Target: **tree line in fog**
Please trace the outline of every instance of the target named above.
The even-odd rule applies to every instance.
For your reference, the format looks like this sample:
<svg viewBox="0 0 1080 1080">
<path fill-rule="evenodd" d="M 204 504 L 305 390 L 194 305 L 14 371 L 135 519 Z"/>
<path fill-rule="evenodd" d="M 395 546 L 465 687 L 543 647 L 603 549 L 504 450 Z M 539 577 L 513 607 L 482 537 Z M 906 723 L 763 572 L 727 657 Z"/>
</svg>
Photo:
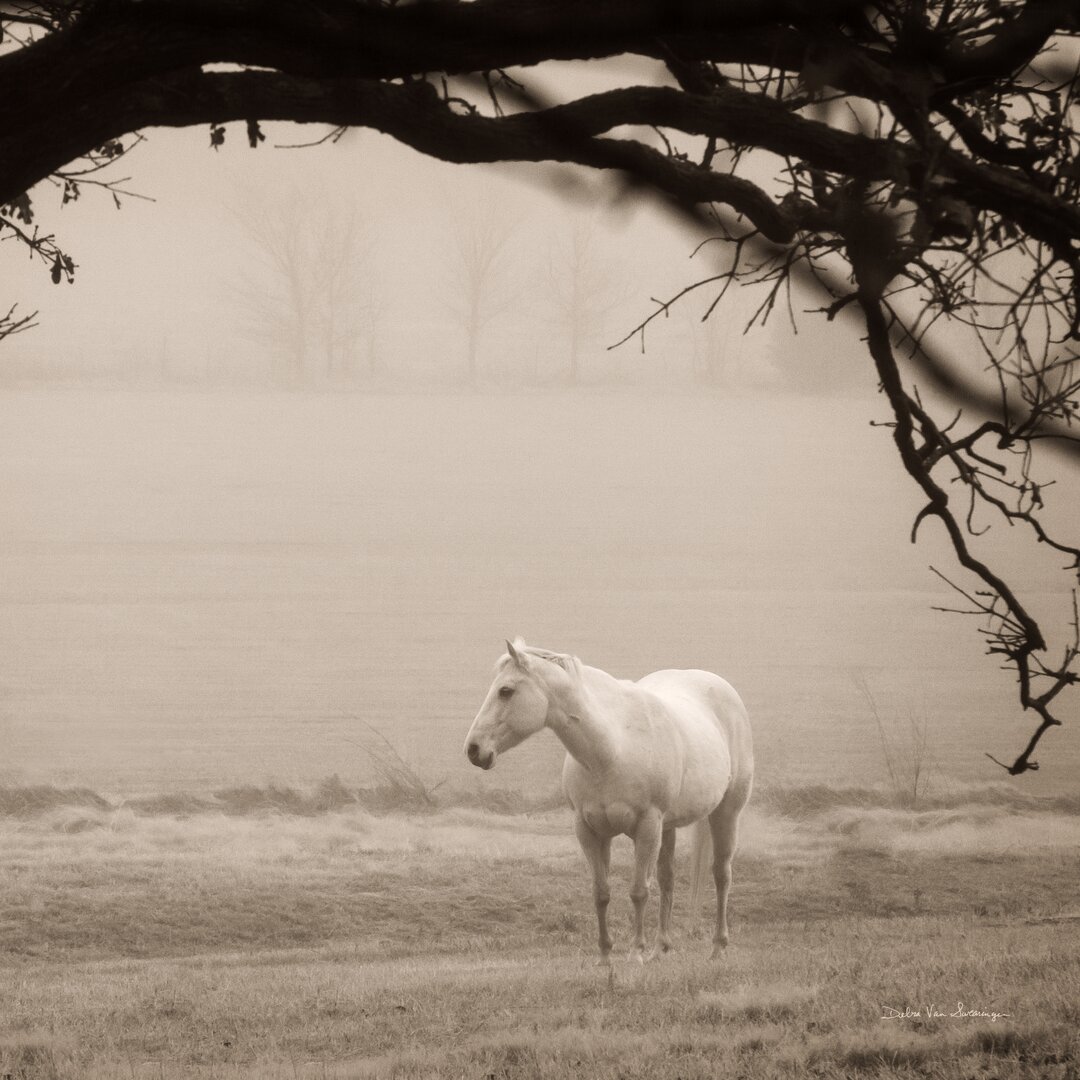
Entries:
<svg viewBox="0 0 1080 1080">
<path fill-rule="evenodd" d="M 394 246 L 379 234 L 378 224 L 357 212 L 323 210 L 294 194 L 273 204 L 233 211 L 230 269 L 213 282 L 214 306 L 194 316 L 207 330 L 201 341 L 189 328 L 180 344 L 164 326 L 158 335 L 120 325 L 114 340 L 74 346 L 60 353 L 35 348 L 33 334 L 9 343 L 0 381 L 120 383 L 138 385 L 243 385 L 303 389 L 384 387 L 481 388 L 487 387 L 664 384 L 739 390 L 841 389 L 851 378 L 829 349 L 800 348 L 802 362 L 786 362 L 773 325 L 745 333 L 747 316 L 720 306 L 681 306 L 641 337 L 613 346 L 656 305 L 648 293 L 648 252 L 634 252 L 631 263 L 589 219 L 575 218 L 555 231 L 494 207 L 475 206 L 470 213 L 450 213 L 445 237 L 432 238 L 430 263 L 413 271 L 404 290 L 384 272 Z"/>
</svg>

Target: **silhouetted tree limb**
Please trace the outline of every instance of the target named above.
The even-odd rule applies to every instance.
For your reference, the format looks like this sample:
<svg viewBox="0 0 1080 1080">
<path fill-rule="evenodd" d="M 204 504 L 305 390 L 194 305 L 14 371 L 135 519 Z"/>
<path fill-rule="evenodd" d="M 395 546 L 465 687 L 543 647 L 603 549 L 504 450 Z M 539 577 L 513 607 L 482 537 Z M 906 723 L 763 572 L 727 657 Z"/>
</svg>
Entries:
<svg viewBox="0 0 1080 1080">
<path fill-rule="evenodd" d="M 35 326 L 36 312 L 23 316 L 16 315 L 17 305 L 12 305 L 6 313 L 0 314 L 0 340 Z"/>
</svg>

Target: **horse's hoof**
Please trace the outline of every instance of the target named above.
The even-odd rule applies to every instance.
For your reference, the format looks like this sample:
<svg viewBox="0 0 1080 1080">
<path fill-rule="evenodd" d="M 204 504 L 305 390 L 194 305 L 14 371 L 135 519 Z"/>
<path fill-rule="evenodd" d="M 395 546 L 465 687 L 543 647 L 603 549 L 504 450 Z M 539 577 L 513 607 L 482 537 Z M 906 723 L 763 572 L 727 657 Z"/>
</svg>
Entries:
<svg viewBox="0 0 1080 1080">
<path fill-rule="evenodd" d="M 611 959 L 609 954 L 603 954 L 595 961 L 595 966 L 605 968 L 610 968 L 612 965 Z"/>
<path fill-rule="evenodd" d="M 713 948 L 710 959 L 714 961 L 720 960 L 724 955 L 726 947 L 726 943 L 716 943 Z"/>
<path fill-rule="evenodd" d="M 673 952 L 673 945 L 669 942 L 665 943 L 658 943 L 650 950 L 644 953 L 645 962 L 650 962 L 658 960 L 668 955 Z"/>
</svg>

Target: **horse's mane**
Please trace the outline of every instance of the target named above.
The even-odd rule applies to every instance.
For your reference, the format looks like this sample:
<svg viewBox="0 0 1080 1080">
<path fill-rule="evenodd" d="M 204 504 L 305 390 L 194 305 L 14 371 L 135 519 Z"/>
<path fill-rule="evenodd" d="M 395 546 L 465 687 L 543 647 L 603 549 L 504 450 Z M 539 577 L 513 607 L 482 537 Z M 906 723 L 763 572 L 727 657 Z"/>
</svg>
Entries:
<svg viewBox="0 0 1080 1080">
<path fill-rule="evenodd" d="M 580 678 L 582 673 L 582 665 L 580 660 L 571 654 L 555 652 L 541 647 L 527 645 L 522 639 L 518 638 L 514 641 L 514 646 L 519 652 L 546 660 L 555 664 L 575 678 Z"/>
</svg>

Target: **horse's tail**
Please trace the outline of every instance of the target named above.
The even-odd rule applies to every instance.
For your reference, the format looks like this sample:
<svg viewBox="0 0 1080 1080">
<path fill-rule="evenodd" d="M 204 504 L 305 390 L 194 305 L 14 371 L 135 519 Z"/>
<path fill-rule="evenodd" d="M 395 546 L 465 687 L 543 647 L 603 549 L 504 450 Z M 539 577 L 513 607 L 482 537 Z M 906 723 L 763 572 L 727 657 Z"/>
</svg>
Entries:
<svg viewBox="0 0 1080 1080">
<path fill-rule="evenodd" d="M 712 834 L 708 817 L 701 819 L 694 824 L 692 837 L 690 909 L 695 918 L 698 916 L 703 889 L 711 873 L 713 858 Z"/>
</svg>

